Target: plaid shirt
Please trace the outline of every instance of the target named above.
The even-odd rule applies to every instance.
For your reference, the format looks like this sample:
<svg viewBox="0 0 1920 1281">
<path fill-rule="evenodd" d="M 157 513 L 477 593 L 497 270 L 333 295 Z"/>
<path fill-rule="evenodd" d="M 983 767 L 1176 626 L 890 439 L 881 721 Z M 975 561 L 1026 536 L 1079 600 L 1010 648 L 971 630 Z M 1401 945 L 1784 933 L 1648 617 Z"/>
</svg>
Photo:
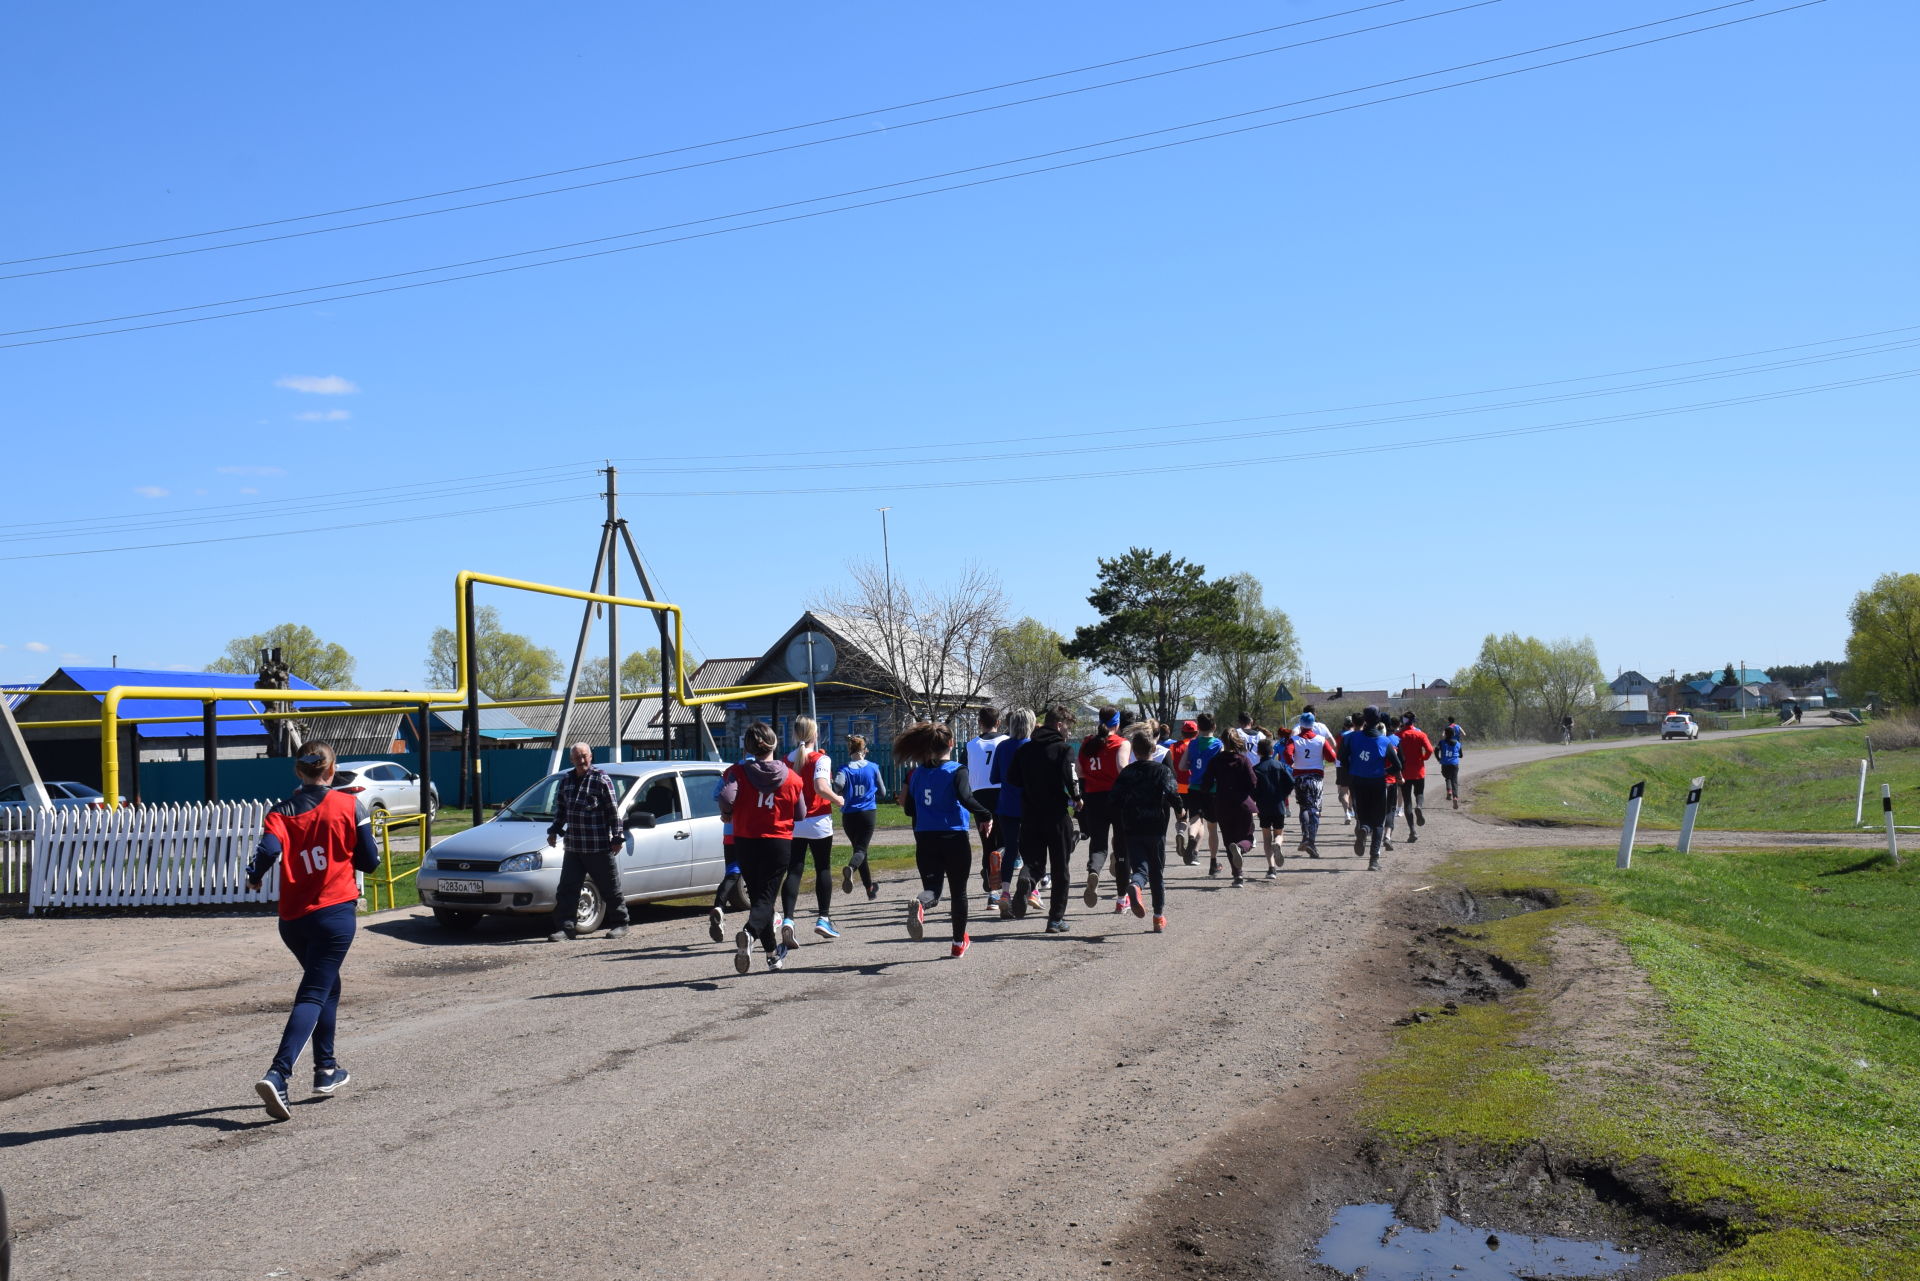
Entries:
<svg viewBox="0 0 1920 1281">
<path fill-rule="evenodd" d="M 588 852 L 619 848 L 625 842 L 617 824 L 617 804 L 611 780 L 606 773 L 591 767 L 585 774 L 570 770 L 561 780 L 557 791 L 555 819 L 548 829 L 548 835 L 569 835 L 568 845 L 578 850 Z"/>
</svg>

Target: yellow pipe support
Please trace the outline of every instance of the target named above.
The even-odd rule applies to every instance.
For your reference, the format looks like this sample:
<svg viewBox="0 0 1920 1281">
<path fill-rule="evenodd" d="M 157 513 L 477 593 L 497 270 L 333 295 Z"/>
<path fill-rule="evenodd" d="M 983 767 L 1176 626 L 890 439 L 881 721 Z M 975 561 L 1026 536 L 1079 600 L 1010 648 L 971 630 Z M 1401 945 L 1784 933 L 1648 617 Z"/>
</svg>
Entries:
<svg viewBox="0 0 1920 1281">
<path fill-rule="evenodd" d="M 679 606 L 668 603 L 555 586 L 472 571 L 461 571 L 455 576 L 457 667 L 462 678 L 461 697 L 465 696 L 464 679 L 469 669 L 469 657 L 465 651 L 467 627 L 466 590 L 469 584 L 484 584 L 590 602 L 668 612 L 673 616 L 674 639 L 674 683 L 676 691 L 685 693 L 683 613 Z"/>
<path fill-rule="evenodd" d="M 214 721 L 301 719 L 331 717 L 376 715 L 388 713 L 404 714 L 417 711 L 419 703 L 405 706 L 380 708 L 317 709 L 305 711 L 236 713 L 216 714 Z M 202 724 L 204 716 L 130 717 L 120 719 L 120 725 L 175 724 Z M 23 729 L 98 727 L 101 720 L 97 717 L 56 721 L 34 721 L 20 722 Z"/>
</svg>

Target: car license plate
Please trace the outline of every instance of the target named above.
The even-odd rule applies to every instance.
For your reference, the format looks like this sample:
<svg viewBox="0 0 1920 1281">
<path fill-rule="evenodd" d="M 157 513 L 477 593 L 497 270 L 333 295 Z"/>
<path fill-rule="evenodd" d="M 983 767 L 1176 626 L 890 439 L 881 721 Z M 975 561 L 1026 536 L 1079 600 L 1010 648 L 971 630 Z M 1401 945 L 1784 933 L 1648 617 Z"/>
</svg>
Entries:
<svg viewBox="0 0 1920 1281">
<path fill-rule="evenodd" d="M 441 879 L 438 884 L 438 893 L 479 893 L 483 891 L 483 882 L 479 880 Z"/>
</svg>

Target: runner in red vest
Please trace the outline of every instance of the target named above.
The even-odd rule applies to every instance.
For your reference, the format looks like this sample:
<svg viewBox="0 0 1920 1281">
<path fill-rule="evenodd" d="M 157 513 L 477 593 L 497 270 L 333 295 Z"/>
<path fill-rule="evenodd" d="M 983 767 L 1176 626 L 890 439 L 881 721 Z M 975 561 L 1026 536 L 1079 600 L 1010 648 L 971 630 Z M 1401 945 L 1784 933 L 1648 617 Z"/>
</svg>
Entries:
<svg viewBox="0 0 1920 1281">
<path fill-rule="evenodd" d="M 268 812 L 255 854 L 248 867 L 248 889 L 256 891 L 277 863 L 280 868 L 278 902 L 280 938 L 302 965 L 302 977 L 275 1056 L 256 1088 L 270 1115 L 279 1120 L 291 1119 L 287 1083 L 295 1062 L 311 1040 L 315 1092 L 329 1095 L 351 1079 L 335 1058 L 335 1028 L 341 991 L 340 970 L 354 937 L 360 889 L 354 872 L 376 870 L 381 862 L 368 816 L 353 796 L 330 790 L 336 757 L 330 744 L 312 743 L 294 763 L 301 786 Z"/>
<path fill-rule="evenodd" d="M 1115 822 L 1111 790 L 1119 774 L 1132 760 L 1131 747 L 1117 732 L 1121 718 L 1117 708 L 1104 707 L 1099 710 L 1097 729 L 1083 740 L 1078 750 L 1077 763 L 1083 798 L 1079 824 L 1089 843 L 1086 884 L 1082 898 L 1088 907 L 1097 907 L 1099 879 L 1107 864 Z M 1120 883 L 1115 893 L 1124 896 L 1127 887 Z"/>
<path fill-rule="evenodd" d="M 1410 711 L 1403 714 L 1399 750 L 1404 769 L 1401 779 L 1401 799 L 1409 827 L 1408 842 L 1418 842 L 1417 825 L 1424 825 L 1424 785 L 1427 761 L 1434 755 L 1433 745 L 1427 735 L 1417 727 L 1415 713 Z"/>
<path fill-rule="evenodd" d="M 797 745 L 785 760 L 803 784 L 807 809 L 804 817 L 795 827 L 793 845 L 782 891 L 781 941 L 791 948 L 796 946 L 793 918 L 809 852 L 814 858 L 817 918 L 814 932 L 827 940 L 841 937 L 830 918 L 833 885 L 831 859 L 833 806 L 845 801 L 833 787 L 831 759 L 817 747 L 817 725 L 813 718 L 799 715 L 791 724 Z"/>
<path fill-rule="evenodd" d="M 1176 835 L 1176 852 L 1185 865 L 1192 865 L 1197 859 L 1188 823 L 1190 776 L 1187 759 L 1188 750 L 1198 733 L 1197 723 L 1189 719 L 1180 723 L 1180 738 L 1169 747 L 1166 762 L 1174 772 L 1177 790 L 1174 808 Z"/>
<path fill-rule="evenodd" d="M 778 735 L 766 722 L 755 722 L 746 729 L 742 742 L 753 758 L 730 766 L 723 776 L 720 799 L 722 817 L 733 823 L 735 856 L 749 890 L 750 908 L 747 924 L 736 936 L 735 970 L 743 975 L 751 969 L 750 949 L 755 939 L 763 945 L 768 970 L 782 970 L 789 950 L 787 943 L 776 939 L 774 925 L 777 896 L 788 867 L 796 822 L 805 819 L 807 804 L 805 787 L 798 775 L 773 757 Z"/>
</svg>

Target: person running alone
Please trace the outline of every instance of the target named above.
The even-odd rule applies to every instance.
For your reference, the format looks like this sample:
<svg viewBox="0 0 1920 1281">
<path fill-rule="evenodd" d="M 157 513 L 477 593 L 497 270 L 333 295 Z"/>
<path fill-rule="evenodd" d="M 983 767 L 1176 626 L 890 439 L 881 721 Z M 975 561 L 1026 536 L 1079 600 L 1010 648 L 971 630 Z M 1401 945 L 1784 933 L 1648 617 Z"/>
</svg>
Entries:
<svg viewBox="0 0 1920 1281">
<path fill-rule="evenodd" d="M 1024 864 L 1020 851 L 1020 838 L 1023 813 L 1021 788 L 1011 780 L 1013 759 L 1030 739 L 1034 714 L 1027 708 L 1015 708 L 1008 715 L 1009 736 L 994 752 L 989 781 L 995 798 L 993 836 L 1001 857 L 998 910 L 1001 918 L 1024 917 L 1029 907 L 1038 906 L 1037 896 L 1031 890 L 1024 894 L 1019 891 Z"/>
<path fill-rule="evenodd" d="M 1459 807 L 1459 771 L 1464 753 L 1464 745 L 1457 733 L 1456 727 L 1450 723 L 1443 731 L 1442 738 L 1435 748 L 1445 786 L 1446 798 L 1457 811 Z"/>
<path fill-rule="evenodd" d="M 1253 765 L 1256 783 L 1255 799 L 1261 829 L 1264 851 L 1268 860 L 1266 879 L 1270 881 L 1276 879 L 1284 862 L 1284 834 L 1288 798 L 1294 793 L 1295 779 L 1283 760 L 1275 755 L 1274 742 L 1264 738 L 1257 747 L 1258 760 Z"/>
<path fill-rule="evenodd" d="M 791 949 L 796 943 L 793 918 L 809 853 L 814 860 L 817 919 L 813 931 L 829 941 L 841 936 L 830 920 L 833 881 L 831 863 L 833 805 L 844 804 L 844 797 L 833 789 L 831 759 L 817 747 L 817 724 L 812 717 L 798 716 L 791 723 L 797 744 L 787 757 L 788 766 L 799 775 L 806 793 L 807 813 L 795 829 L 793 846 L 782 890 L 781 940 Z"/>
<path fill-rule="evenodd" d="M 1114 707 L 1101 707 L 1098 714 L 1098 727 L 1081 742 L 1078 751 L 1078 768 L 1082 793 L 1080 826 L 1088 841 L 1087 871 L 1083 899 L 1088 908 L 1099 904 L 1099 882 L 1110 856 L 1114 825 L 1110 792 L 1119 772 L 1132 762 L 1131 745 L 1117 733 L 1121 720 L 1120 712 Z"/>
<path fill-rule="evenodd" d="M 1317 842 L 1321 813 L 1325 769 L 1328 763 L 1339 764 L 1339 751 L 1314 719 L 1313 712 L 1303 714 L 1301 725 L 1282 748 L 1282 761 L 1293 775 L 1295 799 L 1299 808 L 1300 850 L 1311 858 L 1318 859 Z"/>
<path fill-rule="evenodd" d="M 1164 762 L 1152 759 L 1150 735 L 1136 732 L 1131 739 L 1134 759 L 1115 781 L 1112 800 L 1120 825 L 1120 854 L 1130 875 L 1126 901 L 1136 917 L 1145 916 L 1150 897 L 1153 933 L 1166 931 L 1164 872 L 1165 862 L 1165 836 L 1169 818 L 1175 811 L 1179 794 L 1173 772 Z"/>
<path fill-rule="evenodd" d="M 1070 891 L 1068 865 L 1072 811 L 1077 794 L 1074 754 L 1065 737 L 1073 722 L 1072 712 L 1061 704 L 1048 708 L 1042 725 L 1013 757 L 1007 784 L 1019 788 L 1021 795 L 1020 854 L 1023 865 L 1016 886 L 1016 915 L 1022 915 L 1033 899 L 1035 883 L 1050 870 L 1051 892 L 1046 929 L 1047 933 L 1068 933 L 1066 914 Z"/>
<path fill-rule="evenodd" d="M 354 872 L 373 872 L 380 866 L 378 848 L 368 814 L 353 795 L 330 790 L 336 758 L 331 745 L 312 742 L 293 763 L 300 784 L 291 796 L 275 804 L 264 817 L 263 832 L 247 870 L 247 889 L 257 892 L 269 871 L 279 864 L 278 909 L 280 939 L 302 967 L 302 976 L 276 1052 L 256 1088 L 270 1116 L 282 1122 L 291 1118 L 287 1083 L 296 1061 L 311 1041 L 314 1091 L 329 1096 L 351 1079 L 336 1057 L 335 1033 L 341 990 L 341 968 L 354 939 L 360 889 Z"/>
<path fill-rule="evenodd" d="M 902 792 L 903 807 L 914 825 L 916 861 L 923 888 L 908 904 L 907 928 L 912 939 L 923 939 L 926 912 L 938 904 L 944 884 L 950 900 L 952 939 L 950 957 L 961 958 L 968 949 L 968 884 L 972 861 L 969 815 L 979 819 L 984 841 L 993 817 L 973 794 L 966 767 L 952 760 L 953 735 L 944 724 L 922 722 L 911 727 L 894 742 L 895 760 L 914 763 Z"/>
<path fill-rule="evenodd" d="M 978 733 L 965 743 L 963 760 L 968 769 L 970 780 L 977 784 L 974 795 L 990 812 L 997 813 L 997 785 L 992 782 L 995 757 L 1009 737 L 999 729 L 999 712 L 993 708 L 982 708 L 977 717 Z M 998 910 L 1001 902 L 1002 878 L 1001 869 L 1004 834 L 992 823 L 983 833 L 981 870 L 983 888 L 987 895 L 987 907 L 990 912 Z"/>
<path fill-rule="evenodd" d="M 867 740 L 856 733 L 848 738 L 849 759 L 834 779 L 834 789 L 842 798 L 842 819 L 850 849 L 848 861 L 843 870 L 843 890 L 851 894 L 856 870 L 870 902 L 877 897 L 878 891 L 870 869 L 869 852 L 877 821 L 877 803 L 885 797 L 884 783 L 878 767 L 867 759 Z"/>
<path fill-rule="evenodd" d="M 1363 711 L 1361 728 L 1349 731 L 1342 739 L 1341 758 L 1346 762 L 1356 821 L 1354 851 L 1356 857 L 1368 856 L 1368 870 L 1378 870 L 1387 812 L 1386 779 L 1390 771 L 1397 772 L 1399 767 L 1394 751 L 1386 742 L 1385 725 L 1377 708 L 1370 705 Z"/>
<path fill-rule="evenodd" d="M 752 942 L 761 943 L 769 971 L 783 970 L 790 945 L 776 937 L 775 925 L 778 900 L 791 858 L 795 824 L 805 819 L 808 807 L 806 789 L 799 776 L 774 756 L 779 736 L 765 721 L 747 726 L 742 742 L 752 758 L 729 767 L 724 773 L 720 799 L 722 818 L 734 824 L 734 851 L 750 896 L 747 924 L 736 936 L 735 971 L 743 975 L 750 971 Z"/>
<path fill-rule="evenodd" d="M 626 843 L 619 819 L 618 802 L 610 777 L 592 764 L 592 749 L 583 741 L 570 747 L 571 770 L 560 778 L 555 795 L 555 816 L 546 833 L 549 847 L 564 839 L 561 869 L 549 942 L 562 942 L 574 937 L 582 887 L 590 878 L 605 905 L 608 939 L 618 939 L 628 934 L 629 916 L 616 859 Z"/>
<path fill-rule="evenodd" d="M 1398 746 L 1404 772 L 1400 775 L 1401 807 L 1409 826 L 1408 839 L 1409 843 L 1418 841 L 1417 826 L 1424 825 L 1424 787 L 1427 763 L 1434 755 L 1433 745 L 1427 735 L 1418 727 L 1416 714 L 1410 711 L 1402 714 Z"/>
</svg>

